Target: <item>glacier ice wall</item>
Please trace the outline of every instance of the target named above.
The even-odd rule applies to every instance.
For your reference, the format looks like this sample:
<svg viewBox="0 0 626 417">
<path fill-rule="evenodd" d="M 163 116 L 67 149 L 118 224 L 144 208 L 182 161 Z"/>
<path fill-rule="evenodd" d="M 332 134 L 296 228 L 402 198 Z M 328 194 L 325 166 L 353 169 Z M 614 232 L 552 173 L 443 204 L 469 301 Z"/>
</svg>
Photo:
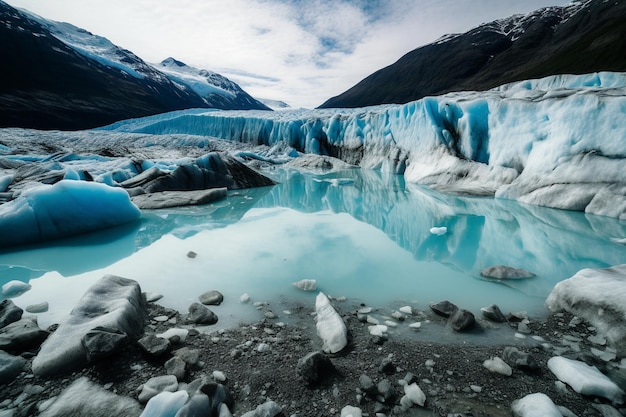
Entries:
<svg viewBox="0 0 626 417">
<path fill-rule="evenodd" d="M 155 134 L 186 134 L 208 136 L 254 144 L 290 146 L 300 152 L 332 156 L 356 165 L 404 174 L 409 181 L 428 185 L 439 190 L 476 195 L 492 195 L 534 204 L 626 218 L 626 172 L 623 168 L 626 155 L 626 73 L 600 73 L 580 76 L 559 76 L 527 81 L 484 92 L 462 92 L 427 98 L 402 105 L 389 105 L 358 109 L 297 110 L 277 113 L 255 112 L 192 111 L 171 113 L 140 119 L 120 122 L 102 129 L 115 131 Z"/>
</svg>

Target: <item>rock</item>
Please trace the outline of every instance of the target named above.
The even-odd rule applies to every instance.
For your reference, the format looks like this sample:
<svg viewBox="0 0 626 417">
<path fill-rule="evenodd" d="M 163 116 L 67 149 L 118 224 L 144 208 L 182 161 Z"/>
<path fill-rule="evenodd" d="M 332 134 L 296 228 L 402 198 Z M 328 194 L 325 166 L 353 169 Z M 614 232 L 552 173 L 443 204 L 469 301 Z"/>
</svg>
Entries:
<svg viewBox="0 0 626 417">
<path fill-rule="evenodd" d="M 446 300 L 447 301 L 443 301 L 436 303 L 430 303 L 429 306 L 434 313 L 443 317 L 447 318 L 455 312 L 458 308 L 456 305 Z"/>
<path fill-rule="evenodd" d="M 175 417 L 207 417 L 211 416 L 210 412 L 211 410 L 209 397 L 206 394 L 200 393 L 191 397 L 187 403 L 176 413 Z"/>
<path fill-rule="evenodd" d="M 388 403 L 395 398 L 396 394 L 395 390 L 390 380 L 386 379 L 382 379 L 377 385 L 377 390 L 379 394 L 384 398 L 385 403 Z"/>
<path fill-rule="evenodd" d="M 344 349 L 347 345 L 347 328 L 340 315 L 337 313 L 324 293 L 320 292 L 317 296 L 315 306 L 317 315 L 316 318 L 317 321 L 316 326 L 318 336 L 321 338 L 323 343 L 322 350 L 327 353 L 336 353 Z"/>
<path fill-rule="evenodd" d="M 159 376 L 151 378 L 147 382 L 142 385 L 138 398 L 141 403 L 145 403 L 153 397 L 165 391 L 170 392 L 175 392 L 178 388 L 178 382 L 177 378 L 173 375 L 167 375 L 163 376 Z"/>
<path fill-rule="evenodd" d="M 222 294 L 218 291 L 217 290 L 214 290 L 206 292 L 199 296 L 199 300 L 202 304 L 207 305 L 219 305 L 223 302 L 224 298 Z"/>
<path fill-rule="evenodd" d="M 35 318 L 34 317 L 23 318 L 0 329 L 0 350 L 4 350 L 10 352 L 22 352 L 27 349 L 39 346 L 49 335 L 47 331 L 40 329 Z"/>
<path fill-rule="evenodd" d="M 12 300 L 6 299 L 0 302 L 0 329 L 8 325 L 21 319 L 23 312 L 23 310 L 15 305 Z"/>
<path fill-rule="evenodd" d="M 525 270 L 502 265 L 497 265 L 486 268 L 481 271 L 481 276 L 488 278 L 497 279 L 523 279 L 535 277 L 536 275 L 533 273 Z"/>
<path fill-rule="evenodd" d="M 293 286 L 304 291 L 315 291 L 317 288 L 316 284 L 316 280 L 310 279 L 304 279 L 297 282 L 293 283 Z"/>
<path fill-rule="evenodd" d="M 182 409 L 188 398 L 188 394 L 184 391 L 171 392 L 162 392 L 156 395 L 149 400 L 144 410 L 139 417 L 167 417 L 174 416 Z"/>
<path fill-rule="evenodd" d="M 387 357 L 382 359 L 381 364 L 379 367 L 379 372 L 390 375 L 395 373 L 396 371 L 396 367 L 391 358 Z"/>
<path fill-rule="evenodd" d="M 174 351 L 173 354 L 183 360 L 188 366 L 193 367 L 198 365 L 199 361 L 200 354 L 199 350 L 185 347 Z"/>
<path fill-rule="evenodd" d="M 467 310 L 463 309 L 458 309 L 449 317 L 449 324 L 455 331 L 460 332 L 471 329 L 475 323 L 475 318 L 473 314 Z"/>
<path fill-rule="evenodd" d="M 49 308 L 49 306 L 48 302 L 43 302 L 36 304 L 28 305 L 25 309 L 26 312 L 33 314 L 47 312 Z"/>
<path fill-rule="evenodd" d="M 49 375 L 70 372 L 87 364 L 87 357 L 81 342 L 84 335 L 93 329 L 99 326 L 116 329 L 128 335 L 130 341 L 136 341 L 142 333 L 146 314 L 146 305 L 139 284 L 135 281 L 112 275 L 107 275 L 91 286 L 71 312 L 69 316 L 47 340 L 42 345 L 39 353 L 32 363 L 33 372 L 39 376 Z"/>
<path fill-rule="evenodd" d="M 482 308 L 481 309 L 482 316 L 486 319 L 498 323 L 504 323 L 508 321 L 498 306 L 494 304 L 490 305 L 490 306 Z"/>
<path fill-rule="evenodd" d="M 359 378 L 360 387 L 364 393 L 365 393 L 370 396 L 375 396 L 378 394 L 378 390 L 372 379 L 368 376 L 364 374 L 362 374 Z"/>
<path fill-rule="evenodd" d="M 27 362 L 25 359 L 19 356 L 14 356 L 1 350 L 0 351 L 0 385 L 7 384 L 13 381 L 23 370 Z"/>
<path fill-rule="evenodd" d="M 126 334 L 117 329 L 100 326 L 93 329 L 83 336 L 81 341 L 89 362 L 110 356 L 122 350 L 128 343 L 128 338 Z"/>
<path fill-rule="evenodd" d="M 167 375 L 171 375 L 175 376 L 178 380 L 182 380 L 184 378 L 186 371 L 186 363 L 181 358 L 177 356 L 173 356 L 173 357 L 166 361 L 164 365 Z"/>
<path fill-rule="evenodd" d="M 514 417 L 562 417 L 562 414 L 549 397 L 542 393 L 534 393 L 526 396 L 513 402 L 511 407 Z"/>
<path fill-rule="evenodd" d="M 18 280 L 13 280 L 4 284 L 1 288 L 1 292 L 4 297 L 9 298 L 16 297 L 22 294 L 31 289 L 31 285 Z"/>
<path fill-rule="evenodd" d="M 164 332 L 156 335 L 158 337 L 166 339 L 171 343 L 183 343 L 186 339 L 189 334 L 189 330 L 180 328 L 170 328 Z"/>
<path fill-rule="evenodd" d="M 207 204 L 225 198 L 227 194 L 227 188 L 210 188 L 212 189 L 185 191 L 165 191 L 135 195 L 131 197 L 131 201 L 140 209 L 158 209 L 194 205 L 200 205 Z"/>
<path fill-rule="evenodd" d="M 164 338 L 158 337 L 153 334 L 150 334 L 143 337 L 136 342 L 141 349 L 141 350 L 149 355 L 154 357 L 158 357 L 162 355 L 167 352 L 170 348 L 170 344 L 169 340 Z"/>
<path fill-rule="evenodd" d="M 217 383 L 213 382 L 209 382 L 204 384 L 200 387 L 200 391 L 208 396 L 211 402 L 211 415 L 216 415 L 221 404 L 225 404 L 230 410 L 234 405 L 234 400 L 232 395 L 228 388 L 224 385 Z"/>
<path fill-rule="evenodd" d="M 218 413 L 217 417 L 233 417 L 233 416 L 229 408 L 226 404 L 222 403 L 220 403 L 218 409 Z"/>
<path fill-rule="evenodd" d="M 496 373 L 507 376 L 512 376 L 512 368 L 500 358 L 497 356 L 483 362 L 483 366 L 491 372 Z"/>
<path fill-rule="evenodd" d="M 563 310 L 582 318 L 596 327 L 598 335 L 606 337 L 608 343 L 617 349 L 619 357 L 626 355 L 626 326 L 623 325 L 626 320 L 626 273 L 626 264 L 603 269 L 583 269 L 570 278 L 558 283 L 546 299 L 546 305 L 554 312 Z"/>
<path fill-rule="evenodd" d="M 540 369 L 539 365 L 532 355 L 528 354 L 530 353 L 523 352 L 514 347 L 505 347 L 503 354 L 503 360 L 508 364 L 516 368 L 528 371 L 536 371 Z"/>
<path fill-rule="evenodd" d="M 622 404 L 624 399 L 624 391 L 606 376 L 599 371 L 596 367 L 590 366 L 583 362 L 557 356 L 551 358 L 548 362 L 548 367 L 559 380 L 566 383 L 579 394 L 603 397 L 617 404 Z"/>
<path fill-rule="evenodd" d="M 195 302 L 189 306 L 189 313 L 186 319 L 189 322 L 201 325 L 211 325 L 217 323 L 218 319 L 217 315 L 209 309 L 203 305 L 199 303 Z"/>
<path fill-rule="evenodd" d="M 592 407 L 599 411 L 601 413 L 602 417 L 623 417 L 623 414 L 618 410 L 610 405 L 606 404 L 592 404 Z"/>
<path fill-rule="evenodd" d="M 75 381 L 61 393 L 61 395 L 44 411 L 38 416 L 43 417 L 91 416 L 102 416 L 119 417 L 136 416 L 141 413 L 141 408 L 137 402 L 131 398 L 119 396 L 108 391 L 98 385 L 91 382 L 85 377 L 81 377 Z"/>
<path fill-rule="evenodd" d="M 408 384 L 404 386 L 404 391 L 406 396 L 410 399 L 412 403 L 423 407 L 425 403 L 426 397 L 422 390 L 416 383 L 413 383 L 409 385 Z"/>
<path fill-rule="evenodd" d="M 343 417 L 362 417 L 362 411 L 360 408 L 348 405 L 342 408 L 340 416 Z"/>
<path fill-rule="evenodd" d="M 226 380 L 227 379 L 225 373 L 221 371 L 216 370 L 212 372 L 212 378 L 217 382 L 225 382 Z"/>
<path fill-rule="evenodd" d="M 299 360 L 297 366 L 297 374 L 304 379 L 309 385 L 313 385 L 317 384 L 332 374 L 336 369 L 329 358 L 321 352 L 311 352 Z"/>
<path fill-rule="evenodd" d="M 282 408 L 278 404 L 273 401 L 268 401 L 263 404 L 257 406 L 255 410 L 244 413 L 241 417 L 274 417 L 279 416 L 282 412 Z"/>
</svg>

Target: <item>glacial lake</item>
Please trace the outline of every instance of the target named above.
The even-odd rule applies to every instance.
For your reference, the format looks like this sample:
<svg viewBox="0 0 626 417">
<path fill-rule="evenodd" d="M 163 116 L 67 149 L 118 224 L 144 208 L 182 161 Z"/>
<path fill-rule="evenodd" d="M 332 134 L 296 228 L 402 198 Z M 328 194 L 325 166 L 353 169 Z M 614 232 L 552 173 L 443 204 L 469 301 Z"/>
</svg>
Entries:
<svg viewBox="0 0 626 417">
<path fill-rule="evenodd" d="M 357 308 L 361 303 L 390 312 L 404 305 L 427 310 L 429 302 L 447 299 L 480 316 L 480 308 L 495 303 L 505 312 L 527 310 L 532 317 L 545 317 L 544 300 L 555 284 L 584 268 L 597 268 L 626 263 L 626 247 L 610 240 L 626 237 L 626 221 L 520 204 L 513 201 L 449 195 L 404 182 L 404 177 L 357 169 L 329 174 L 316 174 L 278 169 L 263 172 L 280 182 L 277 186 L 229 192 L 229 197 L 214 204 L 144 212 L 141 222 L 112 230 L 0 254 L 0 285 L 14 279 L 30 283 L 33 288 L 12 300 L 21 307 L 48 301 L 49 311 L 37 314 L 41 327 L 62 321 L 91 284 L 106 274 L 114 274 L 140 281 L 143 291 L 163 294 L 160 304 L 185 312 L 201 293 L 215 288 L 225 295 L 225 303 L 212 308 L 221 319 L 214 329 L 262 319 L 253 302 L 267 302 L 280 319 L 288 317 L 287 310 L 301 306 L 313 312 L 316 292 L 303 292 L 291 284 L 302 279 L 316 279 L 318 289 L 334 297 L 346 297 L 344 309 Z M 481 269 L 500 264 L 526 269 L 538 275 L 530 279 L 505 281 L 486 280 L 480 276 Z M 431 227 L 447 227 L 446 235 L 430 234 Z M 242 303 L 239 297 L 248 293 L 251 302 Z"/>
</svg>

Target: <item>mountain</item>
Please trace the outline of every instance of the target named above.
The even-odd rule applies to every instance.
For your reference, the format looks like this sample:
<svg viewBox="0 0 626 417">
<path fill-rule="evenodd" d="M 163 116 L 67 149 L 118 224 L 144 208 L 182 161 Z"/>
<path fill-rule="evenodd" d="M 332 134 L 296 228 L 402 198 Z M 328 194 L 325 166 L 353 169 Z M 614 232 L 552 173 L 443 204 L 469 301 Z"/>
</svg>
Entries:
<svg viewBox="0 0 626 417">
<path fill-rule="evenodd" d="M 165 74 L 176 83 L 188 86 L 200 96 L 207 106 L 215 108 L 235 110 L 272 110 L 260 101 L 253 98 L 238 85 L 227 78 L 217 73 L 202 69 L 197 69 L 170 57 L 157 64 L 152 64 L 153 67 Z"/>
<path fill-rule="evenodd" d="M 273 110 L 285 110 L 292 109 L 292 107 L 287 103 L 283 101 L 270 99 L 259 98 L 258 100 Z"/>
<path fill-rule="evenodd" d="M 0 68 L 0 127 L 21 127 L 70 130 L 82 129 L 105 125 L 120 120 L 150 115 L 175 110 L 199 107 L 214 107 L 223 108 L 223 101 L 212 101 L 198 94 L 192 86 L 173 80 L 129 51 L 116 46 L 106 39 L 69 24 L 50 21 L 24 11 L 16 9 L 0 1 L 0 55 L 5 57 Z M 249 108 L 259 109 L 267 107 L 252 99 Z"/>
<path fill-rule="evenodd" d="M 439 95 L 454 91 L 486 90 L 506 83 L 560 74 L 582 74 L 603 71 L 626 71 L 626 0 L 589 0 L 582 2 L 575 2 L 567 6 L 543 8 L 526 15 L 518 15 L 484 24 L 463 34 L 447 35 L 430 44 L 411 51 L 393 64 L 372 74 L 345 92 L 326 101 L 320 108 L 359 107 L 381 104 L 394 103 L 402 104 L 428 96 Z"/>
</svg>

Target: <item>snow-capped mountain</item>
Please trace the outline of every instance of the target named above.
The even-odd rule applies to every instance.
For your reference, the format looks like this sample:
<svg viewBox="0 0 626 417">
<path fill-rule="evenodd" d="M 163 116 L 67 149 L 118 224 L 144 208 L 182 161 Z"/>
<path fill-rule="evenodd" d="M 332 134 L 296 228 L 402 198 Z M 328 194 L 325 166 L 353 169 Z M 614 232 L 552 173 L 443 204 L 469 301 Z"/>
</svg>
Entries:
<svg viewBox="0 0 626 417">
<path fill-rule="evenodd" d="M 279 100 L 268 99 L 262 98 L 257 99 L 273 110 L 283 110 L 292 109 L 292 107 L 287 103 L 283 101 Z"/>
<path fill-rule="evenodd" d="M 623 34 L 626 29 L 626 0 L 586 0 L 573 2 L 567 6 L 543 8 L 525 15 L 516 15 L 483 24 L 465 33 L 446 35 L 432 43 L 411 51 L 395 63 L 372 74 L 347 91 L 326 101 L 321 107 L 355 107 L 391 103 L 404 103 L 428 96 L 443 94 L 454 91 L 486 90 L 506 83 L 561 74 L 582 74 L 603 71 L 626 71 L 626 38 Z"/>
<path fill-rule="evenodd" d="M 180 85 L 190 88 L 200 96 L 208 106 L 223 109 L 248 109 L 271 110 L 261 102 L 253 98 L 238 85 L 227 78 L 217 73 L 203 69 L 198 69 L 187 65 L 171 57 L 170 57 L 157 64 L 152 64 L 152 66 L 162 73 L 166 74 L 171 80 Z"/>
<path fill-rule="evenodd" d="M 131 52 L 115 45 L 108 40 L 67 23 L 53 22 L 23 10 L 15 9 L 0 0 L 0 56 L 8 57 L 0 68 L 0 127 L 29 127 L 47 129 L 80 129 L 94 127 L 120 120 L 187 108 L 206 107 L 225 109 L 268 109 L 263 104 L 255 100 L 240 89 L 238 100 L 232 100 L 229 95 L 202 96 L 193 87 L 156 69 Z"/>
</svg>

